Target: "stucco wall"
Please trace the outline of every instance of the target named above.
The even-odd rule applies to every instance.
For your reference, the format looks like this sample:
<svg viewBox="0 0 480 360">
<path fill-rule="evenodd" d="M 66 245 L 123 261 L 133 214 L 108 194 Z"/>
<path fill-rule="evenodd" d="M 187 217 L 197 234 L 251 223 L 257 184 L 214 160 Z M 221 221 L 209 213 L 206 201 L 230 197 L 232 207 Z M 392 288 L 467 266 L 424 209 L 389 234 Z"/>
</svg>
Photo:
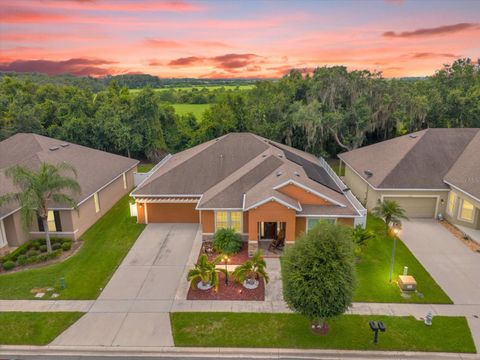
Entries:
<svg viewBox="0 0 480 360">
<path fill-rule="evenodd" d="M 215 231 L 215 217 L 214 219 L 215 214 L 213 210 L 202 210 L 201 213 L 202 233 L 214 233 Z"/>
<path fill-rule="evenodd" d="M 305 232 L 306 228 L 306 218 L 304 217 L 296 217 L 296 225 L 295 238 L 298 238 L 301 234 Z"/>
<path fill-rule="evenodd" d="M 249 211 L 248 217 L 249 229 L 249 240 L 258 240 L 258 222 L 286 222 L 286 234 L 285 241 L 295 241 L 296 214 L 294 210 L 286 207 L 274 201 L 269 202 Z"/>
<path fill-rule="evenodd" d="M 453 214 L 448 214 L 445 210 L 445 218 L 452 223 L 455 224 L 472 228 L 476 229 L 480 229 L 480 202 L 468 195 L 455 189 L 453 189 L 450 191 L 456 195 L 455 205 L 453 210 Z M 461 199 L 465 199 L 474 205 L 475 209 L 474 220 L 473 222 L 464 221 L 459 218 L 459 213 L 460 209 Z"/>
<path fill-rule="evenodd" d="M 5 233 L 7 240 L 8 246 L 18 246 L 20 245 L 29 239 L 29 234 L 24 230 L 22 225 L 20 211 L 18 211 L 3 219 L 4 223 Z"/>
<path fill-rule="evenodd" d="M 337 218 L 337 223 L 340 224 L 353 227 L 354 225 L 354 218 Z"/>
</svg>

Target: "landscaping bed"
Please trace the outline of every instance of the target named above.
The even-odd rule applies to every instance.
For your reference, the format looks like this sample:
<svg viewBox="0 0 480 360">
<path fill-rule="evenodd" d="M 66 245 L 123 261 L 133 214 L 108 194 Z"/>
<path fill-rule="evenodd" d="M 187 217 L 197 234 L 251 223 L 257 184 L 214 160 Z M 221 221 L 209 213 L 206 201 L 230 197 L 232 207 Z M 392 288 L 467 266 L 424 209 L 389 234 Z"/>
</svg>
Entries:
<svg viewBox="0 0 480 360">
<path fill-rule="evenodd" d="M 36 296 L 30 291 L 37 288 L 53 288 L 60 294 L 59 299 L 96 299 L 134 243 L 137 238 L 144 229 L 145 225 L 136 223 L 136 218 L 130 216 L 129 205 L 129 196 L 127 195 L 116 204 L 88 230 L 82 236 L 84 243 L 78 252 L 63 262 L 38 268 L 0 276 L 0 299 L 32 299 Z M 63 277 L 65 281 L 65 289 L 60 291 L 60 282 Z"/>
<path fill-rule="evenodd" d="M 4 312 L 0 314 L 0 344 L 5 345 L 47 345 L 52 341 L 66 329 L 79 319 L 84 314 L 79 312 Z"/>
<path fill-rule="evenodd" d="M 232 255 L 229 255 L 229 259 L 228 264 L 231 265 L 238 265 L 242 264 L 248 260 L 249 260 L 248 251 L 248 244 L 247 242 L 243 242 L 241 250 L 237 253 Z M 210 254 L 206 253 L 207 256 L 209 261 L 211 261 L 222 254 L 214 251 L 214 252 Z M 198 256 L 199 258 L 203 253 L 204 255 L 203 247 L 202 247 Z"/>
<path fill-rule="evenodd" d="M 416 351 L 474 353 L 476 349 L 466 319 L 462 317 L 434 317 L 432 326 L 428 326 L 411 316 L 405 317 L 381 316 L 344 315 L 327 321 L 331 330 L 325 335 L 314 334 L 310 329 L 310 323 L 305 317 L 295 314 L 243 313 L 171 313 L 170 317 L 175 346 L 206 347 L 235 347 L 329 349 L 364 350 Z M 372 344 L 373 335 L 368 324 L 369 320 L 383 321 L 387 331 L 379 334 L 379 341 L 377 345 Z"/>
<path fill-rule="evenodd" d="M 82 243 L 81 241 L 74 242 L 69 238 L 51 238 L 52 252 L 48 253 L 45 239 L 33 239 L 23 244 L 10 253 L 0 257 L 0 274 L 8 272 L 10 273 L 55 263 L 66 259 L 78 250 Z"/>
<path fill-rule="evenodd" d="M 230 274 L 229 280 L 230 280 L 228 287 L 225 283 L 225 275 L 221 272 L 219 275 L 219 284 L 217 293 L 213 288 L 208 290 L 201 290 L 195 287 L 195 288 L 190 287 L 187 296 L 187 300 L 222 300 L 229 301 L 236 300 L 259 301 L 264 301 L 265 295 L 265 287 L 263 279 L 259 279 L 259 286 L 255 289 L 247 289 L 237 282 L 233 281 Z"/>
</svg>

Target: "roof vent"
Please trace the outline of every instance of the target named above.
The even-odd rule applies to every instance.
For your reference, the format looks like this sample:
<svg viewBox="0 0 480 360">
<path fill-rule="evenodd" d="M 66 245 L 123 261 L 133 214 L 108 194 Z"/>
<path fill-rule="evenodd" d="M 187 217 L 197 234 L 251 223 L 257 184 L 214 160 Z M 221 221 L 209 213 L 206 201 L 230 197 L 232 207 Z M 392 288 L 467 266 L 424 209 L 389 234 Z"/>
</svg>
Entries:
<svg viewBox="0 0 480 360">
<path fill-rule="evenodd" d="M 63 143 L 59 145 L 64 148 L 69 146 L 71 144 L 67 143 Z"/>
<path fill-rule="evenodd" d="M 53 146 L 55 147 L 50 147 L 49 150 L 51 151 L 55 151 L 59 149 L 59 147 L 57 146 Z"/>
<path fill-rule="evenodd" d="M 300 175 L 296 170 L 294 173 L 295 176 L 300 177 Z"/>
<path fill-rule="evenodd" d="M 351 189 L 347 187 L 342 190 L 344 193 L 350 191 Z"/>
<path fill-rule="evenodd" d="M 418 137 L 417 136 L 417 135 L 412 134 L 408 136 L 413 139 Z"/>
<path fill-rule="evenodd" d="M 364 173 L 369 179 L 371 176 L 373 176 L 373 172 L 369 170 L 365 170 Z"/>
<path fill-rule="evenodd" d="M 283 174 L 282 171 L 278 171 L 276 174 L 277 177 L 281 176 Z"/>
<path fill-rule="evenodd" d="M 265 154 L 262 155 L 263 159 L 264 158 L 268 156 Z"/>
</svg>

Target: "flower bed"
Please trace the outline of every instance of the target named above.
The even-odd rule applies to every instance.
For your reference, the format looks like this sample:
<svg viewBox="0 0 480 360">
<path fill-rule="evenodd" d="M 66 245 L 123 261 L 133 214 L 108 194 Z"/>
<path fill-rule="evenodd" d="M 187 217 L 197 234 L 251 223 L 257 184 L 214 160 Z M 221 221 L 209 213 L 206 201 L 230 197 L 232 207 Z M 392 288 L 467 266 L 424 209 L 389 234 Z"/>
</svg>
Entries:
<svg viewBox="0 0 480 360">
<path fill-rule="evenodd" d="M 251 290 L 244 288 L 241 284 L 234 282 L 230 273 L 229 278 L 230 281 L 227 287 L 225 283 L 225 275 L 221 273 L 219 275 L 219 287 L 216 293 L 214 289 L 206 290 L 198 290 L 200 289 L 190 287 L 187 296 L 187 300 L 231 300 L 264 301 L 265 295 L 265 287 L 263 279 L 260 279 L 258 288 Z"/>
<path fill-rule="evenodd" d="M 48 253 L 45 239 L 33 239 L 23 244 L 9 254 L 0 257 L 0 271 L 9 271 L 27 267 L 33 264 L 43 263 L 60 257 L 64 253 L 72 252 L 72 240 L 68 238 L 51 238 L 52 252 Z"/>
<path fill-rule="evenodd" d="M 229 259 L 228 264 L 231 265 L 238 265 L 242 264 L 246 261 L 249 260 L 248 253 L 248 243 L 244 242 L 241 249 L 239 253 L 232 255 L 229 256 Z M 222 255 L 219 253 L 214 251 L 213 253 L 207 254 L 208 258 L 209 262 L 210 261 L 214 260 L 217 256 Z M 198 257 L 204 253 L 203 250 L 203 246 L 201 249 Z"/>
</svg>

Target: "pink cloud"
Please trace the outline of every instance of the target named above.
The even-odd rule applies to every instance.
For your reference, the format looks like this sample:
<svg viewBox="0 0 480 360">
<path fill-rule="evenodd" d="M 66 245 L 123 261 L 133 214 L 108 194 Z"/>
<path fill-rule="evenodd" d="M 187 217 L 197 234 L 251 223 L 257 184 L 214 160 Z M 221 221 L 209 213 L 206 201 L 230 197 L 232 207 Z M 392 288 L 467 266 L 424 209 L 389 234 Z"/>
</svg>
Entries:
<svg viewBox="0 0 480 360">
<path fill-rule="evenodd" d="M 71 17 L 63 14 L 27 9 L 16 8 L 7 6 L 3 6 L 3 8 L 0 14 L 0 21 L 4 23 L 43 23 L 61 21 L 65 21 Z"/>
<path fill-rule="evenodd" d="M 408 31 L 397 33 L 390 31 L 384 32 L 383 35 L 384 37 L 395 38 L 401 38 L 422 37 L 440 35 L 450 34 L 464 31 L 475 30 L 480 30 L 480 24 L 470 23 L 459 23 L 457 24 L 441 26 L 430 28 L 425 28 L 419 29 L 412 31 Z"/>
</svg>

